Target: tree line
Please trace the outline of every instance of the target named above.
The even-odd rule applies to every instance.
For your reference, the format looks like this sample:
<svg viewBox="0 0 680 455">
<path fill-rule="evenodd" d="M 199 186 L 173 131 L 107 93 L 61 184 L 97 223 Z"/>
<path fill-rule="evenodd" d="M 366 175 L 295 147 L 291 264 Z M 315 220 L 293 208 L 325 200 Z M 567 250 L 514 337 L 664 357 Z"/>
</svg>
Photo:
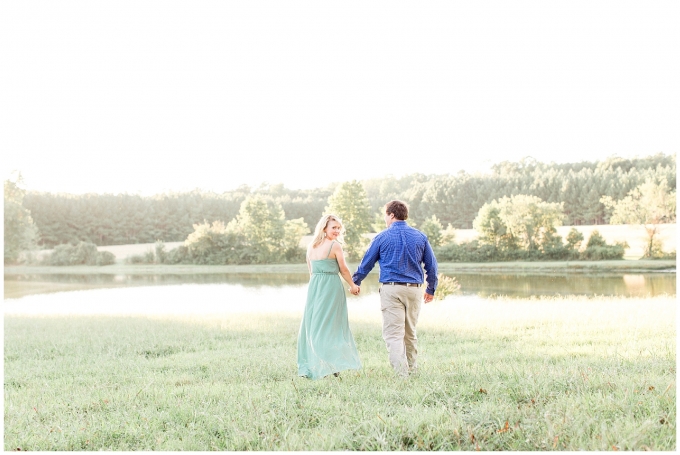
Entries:
<svg viewBox="0 0 680 455">
<path fill-rule="evenodd" d="M 450 262 L 489 262 L 519 260 L 529 261 L 544 260 L 593 260 L 622 259 L 628 245 L 624 243 L 608 244 L 596 229 L 583 247 L 584 235 L 573 227 L 564 240 L 557 233 L 556 227 L 561 225 L 565 215 L 562 208 L 563 203 L 552 203 L 546 202 L 535 196 L 515 195 L 494 200 L 482 206 L 473 222 L 474 228 L 479 234 L 479 238 L 468 242 L 455 242 L 455 235 L 448 239 L 437 237 L 435 233 L 442 231 L 433 217 L 424 230 L 434 232 L 427 235 L 435 245 L 435 253 L 439 260 Z"/>
<path fill-rule="evenodd" d="M 22 249 L 86 243 L 96 245 L 185 241 L 185 245 L 195 242 L 191 258 L 177 259 L 183 261 L 213 261 L 198 257 L 196 239 L 215 234 L 231 236 L 229 242 L 234 253 L 225 263 L 259 263 L 275 260 L 297 260 L 299 253 L 294 246 L 323 213 L 330 211 L 344 217 L 350 256 L 357 257 L 366 245 L 362 233 L 381 231 L 384 226 L 379 208 L 389 199 L 402 199 L 409 203 L 411 210 L 409 222 L 426 232 L 435 246 L 451 242 L 457 228 L 476 228 L 481 234 L 480 241 L 496 249 L 536 251 L 552 241 L 549 225 L 597 224 L 601 222 L 646 224 L 650 238 L 648 251 L 659 250 L 654 244 L 654 225 L 675 220 L 675 155 L 660 154 L 644 158 L 626 159 L 613 157 L 597 163 L 547 164 L 526 158 L 518 162 L 503 162 L 493 166 L 490 174 L 425 175 L 420 174 L 335 184 L 316 190 L 290 190 L 281 185 L 263 185 L 256 189 L 243 186 L 236 190 L 219 194 L 197 191 L 153 196 L 96 194 L 76 195 L 28 192 L 21 189 L 20 181 L 5 181 L 5 262 L 11 262 Z M 529 219 L 538 220 L 541 210 L 551 212 L 541 227 L 519 227 L 511 219 L 522 211 L 508 208 L 512 204 L 531 208 Z M 547 234 L 539 239 L 516 229 L 536 229 Z M 507 237 L 493 237 L 487 230 L 505 228 Z M 496 241 L 500 238 L 529 243 L 519 247 Z M 84 253 L 71 252 L 62 247 L 63 256 L 85 257 Z M 505 213 L 504 218 L 482 220 L 490 214 Z"/>
<path fill-rule="evenodd" d="M 463 172 L 453 175 L 435 175 L 413 174 L 402 177 L 388 177 L 361 181 L 368 198 L 372 219 L 387 200 L 400 199 L 410 203 L 412 221 L 416 226 L 434 215 L 445 226 L 462 229 L 472 228 L 474 219 L 483 205 L 497 199 L 521 194 L 535 196 L 546 202 L 563 204 L 564 225 L 607 224 L 610 216 L 601 200 L 604 195 L 614 200 L 622 199 L 633 189 L 648 180 L 658 181 L 665 180 L 672 189 L 676 186 L 676 156 L 659 154 L 643 158 L 627 159 L 612 157 L 603 161 L 560 164 L 539 162 L 529 158 L 516 162 L 503 162 L 493 166 L 490 173 L 473 175 Z M 328 200 L 339 184 L 335 183 L 325 188 L 301 190 L 289 189 L 280 184 L 252 188 L 245 186 L 220 194 L 196 190 L 183 193 L 166 193 L 149 197 L 127 194 L 95 194 L 75 195 L 38 192 L 26 192 L 22 204 L 29 212 L 39 232 L 38 242 L 44 249 L 67 243 L 85 241 L 100 245 L 183 241 L 193 230 L 193 224 L 220 221 L 227 223 L 235 218 L 247 197 L 256 195 L 281 206 L 287 219 L 302 219 L 309 226 L 314 226 L 326 207 Z"/>
<path fill-rule="evenodd" d="M 520 194 L 496 199 L 481 206 L 472 224 L 480 237 L 470 242 L 456 242 L 456 229 L 449 224 L 445 229 L 435 214 L 424 220 L 419 228 L 428 236 L 438 259 L 448 262 L 476 262 L 522 260 L 589 260 L 622 259 L 628 244 L 624 242 L 611 245 L 595 230 L 583 246 L 584 235 L 573 227 L 564 240 L 555 228 L 561 226 L 566 215 L 562 203 L 545 202 L 540 197 Z M 162 242 L 157 242 L 155 250 L 127 259 L 132 263 L 197 264 L 235 264 L 304 262 L 304 250 L 298 246 L 300 238 L 310 231 L 304 219 L 286 220 L 280 204 L 267 202 L 262 196 L 256 195 L 245 199 L 236 218 L 227 224 L 220 222 L 196 224 L 182 246 L 167 252 Z M 675 191 L 670 189 L 665 181 L 657 183 L 650 180 L 630 191 L 626 197 L 618 201 L 603 196 L 602 201 L 611 212 L 612 222 L 648 225 L 649 242 L 644 255 L 650 258 L 666 257 L 658 240 L 653 239 L 654 227 L 659 223 L 676 221 Z M 350 260 L 360 260 L 369 243 L 364 234 L 370 230 L 371 207 L 364 187 L 358 180 L 340 184 L 329 198 L 324 213 L 336 213 L 345 223 L 345 250 Z M 379 231 L 385 228 L 384 221 L 376 222 L 373 227 Z"/>
</svg>

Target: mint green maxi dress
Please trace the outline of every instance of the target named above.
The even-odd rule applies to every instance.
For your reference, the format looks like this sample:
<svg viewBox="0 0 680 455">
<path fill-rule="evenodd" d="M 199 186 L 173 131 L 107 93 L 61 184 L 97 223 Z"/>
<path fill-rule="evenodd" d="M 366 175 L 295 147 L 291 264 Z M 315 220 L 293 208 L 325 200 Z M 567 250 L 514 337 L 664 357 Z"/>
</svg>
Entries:
<svg viewBox="0 0 680 455">
<path fill-rule="evenodd" d="M 339 266 L 335 257 L 311 261 L 311 273 L 305 309 L 298 336 L 298 375 L 316 380 L 337 372 L 350 369 L 361 369 L 361 364 L 354 340 L 349 327 L 347 305 L 345 291 L 339 275 Z"/>
</svg>

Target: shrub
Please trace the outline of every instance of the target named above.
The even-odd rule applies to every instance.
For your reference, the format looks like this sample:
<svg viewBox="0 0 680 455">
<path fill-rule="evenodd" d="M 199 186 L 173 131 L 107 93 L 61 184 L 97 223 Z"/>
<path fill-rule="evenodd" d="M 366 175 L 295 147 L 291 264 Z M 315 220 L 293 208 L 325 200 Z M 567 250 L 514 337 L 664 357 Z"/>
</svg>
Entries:
<svg viewBox="0 0 680 455">
<path fill-rule="evenodd" d="M 603 236 L 596 230 L 594 230 L 591 234 L 586 245 L 586 248 L 595 247 L 600 247 L 607 246 L 606 242 Z"/>
<path fill-rule="evenodd" d="M 157 263 L 156 260 L 156 256 L 153 250 L 148 250 L 142 254 L 129 256 L 125 260 L 126 263 L 131 264 L 153 264 Z"/>
<path fill-rule="evenodd" d="M 112 253 L 108 251 L 101 251 L 103 252 L 98 252 L 96 265 L 101 266 L 106 265 L 110 265 L 115 263 L 116 256 Z"/>
<path fill-rule="evenodd" d="M 306 249 L 299 247 L 293 249 L 289 249 L 285 251 L 284 260 L 288 263 L 304 263 L 306 259 Z"/>
<path fill-rule="evenodd" d="M 579 237 L 571 235 L 572 242 L 563 245 L 561 237 L 550 232 L 546 233 L 538 250 L 527 250 L 516 247 L 498 246 L 482 243 L 476 240 L 458 244 L 452 243 L 434 249 L 437 260 L 445 262 L 474 262 L 519 261 L 575 260 L 605 260 L 622 259 L 625 251 L 628 246 L 625 242 L 612 245 L 608 245 L 596 230 L 591 236 L 592 242 L 583 252 L 579 253 L 577 249 L 571 247 L 581 240 L 573 241 Z"/>
<path fill-rule="evenodd" d="M 248 264 L 257 263 L 261 256 L 259 251 L 250 247 L 247 243 L 245 236 L 235 232 L 229 231 L 217 232 L 213 230 L 206 230 L 193 238 L 188 247 L 188 256 L 193 264 L 210 265 L 243 264 Z"/>
<path fill-rule="evenodd" d="M 585 250 L 580 253 L 579 258 L 585 260 L 609 260 L 622 259 L 628 246 L 625 242 L 612 245 L 608 245 L 602 235 L 596 230 L 594 230 L 589 237 Z"/>
<path fill-rule="evenodd" d="M 624 246 L 620 244 L 610 245 L 606 245 L 602 246 L 594 246 L 588 247 L 580 254 L 580 258 L 586 260 L 607 260 L 622 259 L 625 252 Z"/>
<path fill-rule="evenodd" d="M 447 276 L 440 273 L 438 276 L 438 285 L 435 294 L 435 300 L 442 300 L 447 296 L 456 293 L 460 290 L 460 285 L 456 278 Z"/>
<path fill-rule="evenodd" d="M 673 250 L 669 252 L 664 252 L 662 251 L 660 255 L 652 258 L 655 259 L 670 259 L 675 260 L 676 258 L 676 250 Z"/>
<path fill-rule="evenodd" d="M 81 241 L 76 245 L 64 244 L 56 246 L 51 254 L 47 255 L 43 260 L 43 264 L 47 265 L 58 266 L 83 265 L 109 265 L 115 263 L 115 254 L 105 251 L 99 252 L 95 244 Z"/>
<path fill-rule="evenodd" d="M 579 231 L 572 227 L 567 235 L 566 239 L 568 248 L 574 250 L 578 250 L 584 238 L 583 234 Z"/>
<path fill-rule="evenodd" d="M 158 264 L 166 263 L 165 262 L 165 261 L 167 253 L 165 250 L 165 245 L 164 243 L 160 241 L 156 241 L 155 246 L 155 255 L 154 262 Z"/>
<path fill-rule="evenodd" d="M 164 259 L 166 264 L 191 264 L 191 259 L 189 250 L 185 245 L 181 245 L 176 248 L 168 251 Z"/>
<path fill-rule="evenodd" d="M 643 257 L 647 259 L 676 259 L 676 254 L 675 250 L 668 252 L 663 251 L 663 243 L 660 239 L 656 238 L 652 238 L 650 242 L 646 243 L 644 249 L 644 253 Z"/>
<path fill-rule="evenodd" d="M 480 245 L 477 239 L 469 242 L 464 242 L 459 244 L 451 243 L 440 247 L 434 248 L 435 255 L 439 261 L 454 262 L 485 262 L 501 260 L 502 252 L 501 250 L 492 245 L 484 244 Z"/>
<path fill-rule="evenodd" d="M 548 231 L 543 236 L 540 247 L 544 259 L 553 260 L 558 260 L 569 259 L 574 251 L 563 244 L 561 236 L 557 235 L 552 231 Z"/>
</svg>

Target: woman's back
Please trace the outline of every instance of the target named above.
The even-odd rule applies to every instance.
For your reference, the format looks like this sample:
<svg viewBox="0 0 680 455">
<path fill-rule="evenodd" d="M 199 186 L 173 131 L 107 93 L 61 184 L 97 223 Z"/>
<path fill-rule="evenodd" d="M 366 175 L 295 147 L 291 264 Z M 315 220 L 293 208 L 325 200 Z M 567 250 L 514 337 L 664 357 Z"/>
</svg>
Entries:
<svg viewBox="0 0 680 455">
<path fill-rule="evenodd" d="M 312 245 L 309 246 L 307 255 L 310 261 L 322 260 L 327 259 L 335 259 L 335 255 L 332 251 L 332 248 L 335 241 L 329 241 L 325 240 L 315 247 Z"/>
<path fill-rule="evenodd" d="M 311 274 L 334 274 L 336 275 L 340 272 L 339 265 L 336 258 L 328 258 L 330 259 L 311 260 Z"/>
</svg>

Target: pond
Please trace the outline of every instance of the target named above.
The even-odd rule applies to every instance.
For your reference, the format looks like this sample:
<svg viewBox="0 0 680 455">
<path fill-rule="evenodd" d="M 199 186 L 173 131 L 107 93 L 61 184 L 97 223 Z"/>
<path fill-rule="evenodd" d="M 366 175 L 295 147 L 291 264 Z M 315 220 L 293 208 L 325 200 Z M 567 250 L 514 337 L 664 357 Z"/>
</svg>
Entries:
<svg viewBox="0 0 680 455">
<path fill-rule="evenodd" d="M 308 275 L 304 273 L 270 273 L 256 274 L 237 273 L 233 274 L 197 274 L 127 275 L 99 274 L 76 275 L 69 274 L 4 275 L 5 314 L 18 313 L 50 314 L 57 313 L 153 313 L 160 312 L 181 313 L 218 311 L 227 304 L 239 303 L 236 307 L 255 311 L 283 310 L 287 304 L 290 310 L 296 311 L 304 306 Z M 476 297 L 481 298 L 504 296 L 515 298 L 526 298 L 534 296 L 615 296 L 638 297 L 676 294 L 676 272 L 650 272 L 633 274 L 555 274 L 549 275 L 474 273 L 453 273 L 461 286 L 460 292 L 447 298 L 454 299 Z M 375 300 L 379 285 L 377 273 L 372 273 L 362 284 L 361 297 L 348 296 L 354 303 L 366 299 Z"/>
</svg>

